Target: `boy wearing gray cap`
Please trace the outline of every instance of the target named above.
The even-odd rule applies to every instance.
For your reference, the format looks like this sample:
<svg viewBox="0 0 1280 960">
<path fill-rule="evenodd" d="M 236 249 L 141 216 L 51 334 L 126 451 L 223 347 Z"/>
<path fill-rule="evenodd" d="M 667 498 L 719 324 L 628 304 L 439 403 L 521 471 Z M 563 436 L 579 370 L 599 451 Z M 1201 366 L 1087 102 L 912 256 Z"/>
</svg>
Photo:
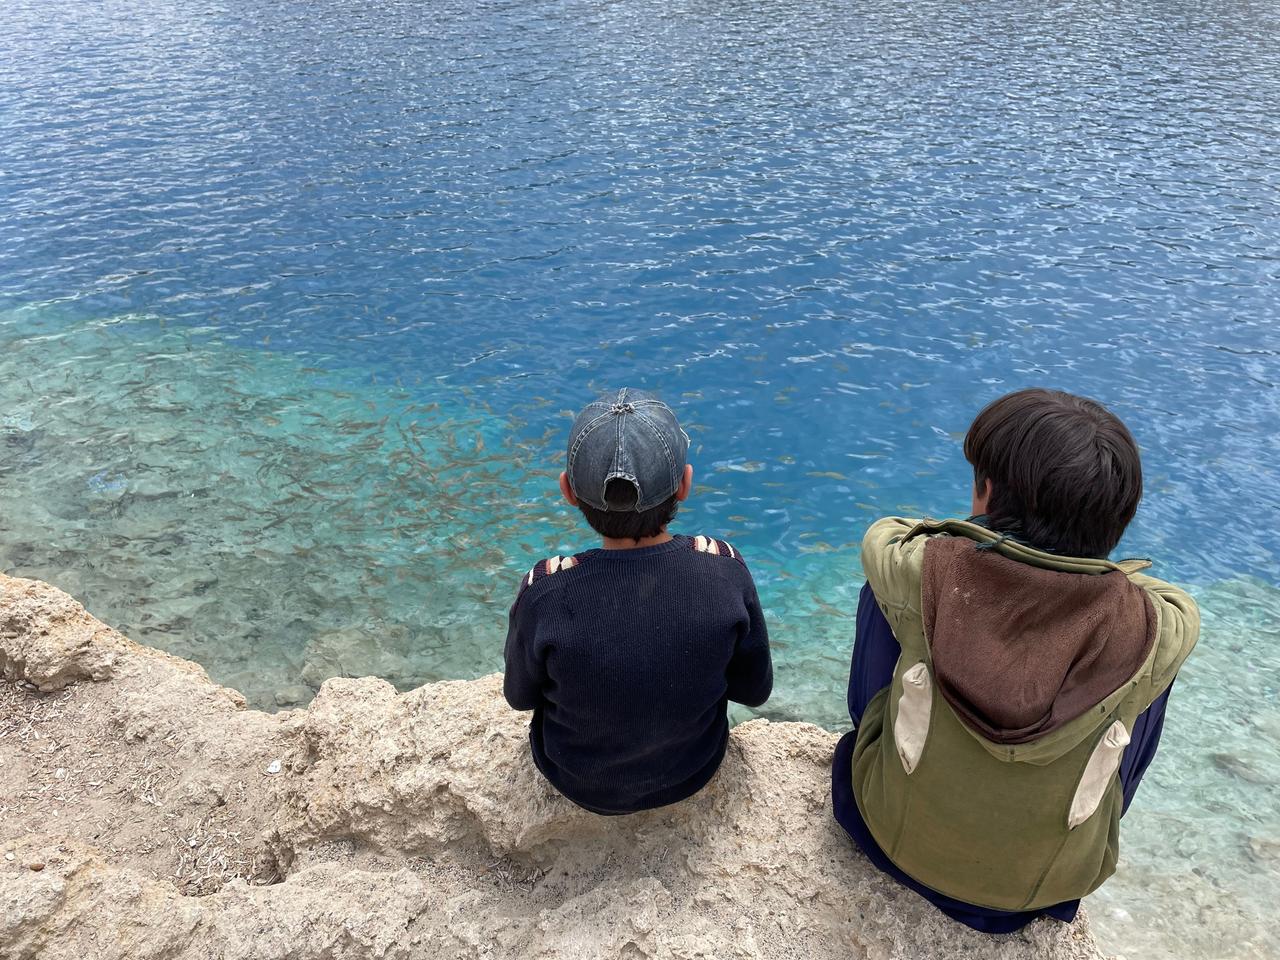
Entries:
<svg viewBox="0 0 1280 960">
<path fill-rule="evenodd" d="M 690 797 L 711 780 L 723 757 L 728 737 L 727 700 L 759 707 L 772 691 L 772 668 L 766 627 L 752 578 L 740 554 L 724 540 L 668 534 L 667 528 L 691 490 L 693 468 L 686 462 L 689 441 L 670 408 L 651 395 L 625 388 L 586 406 L 572 426 L 560 491 L 604 540 L 601 548 L 538 562 L 523 579 L 509 616 L 504 693 L 514 710 L 534 710 L 529 735 L 535 765 L 564 796 L 596 814 L 617 815 L 662 806 Z"/>
</svg>

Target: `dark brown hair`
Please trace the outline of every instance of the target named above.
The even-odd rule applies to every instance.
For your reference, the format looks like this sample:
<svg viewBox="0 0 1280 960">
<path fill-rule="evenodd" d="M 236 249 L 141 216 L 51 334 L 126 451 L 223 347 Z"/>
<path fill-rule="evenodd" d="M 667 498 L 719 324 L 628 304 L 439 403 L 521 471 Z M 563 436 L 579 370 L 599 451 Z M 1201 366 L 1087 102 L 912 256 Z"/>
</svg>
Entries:
<svg viewBox="0 0 1280 960">
<path fill-rule="evenodd" d="M 635 485 L 625 479 L 616 477 L 608 481 L 605 488 L 605 501 L 610 510 L 601 510 L 579 501 L 579 508 L 590 526 L 603 537 L 615 539 L 631 539 L 637 542 L 642 539 L 660 534 L 664 528 L 672 522 L 678 512 L 678 502 L 675 494 L 656 506 L 644 511 L 636 511 L 637 493 Z"/>
<path fill-rule="evenodd" d="M 964 454 L 974 468 L 977 489 L 990 480 L 993 486 L 986 517 L 990 529 L 1019 537 L 1035 547 L 1064 555 L 1105 558 L 1118 543 L 1137 508 L 1143 491 L 1140 455 L 1136 443 L 1125 425 L 1100 403 L 1060 391 L 1029 389 L 1007 394 L 985 407 L 973 422 L 964 441 Z"/>
</svg>

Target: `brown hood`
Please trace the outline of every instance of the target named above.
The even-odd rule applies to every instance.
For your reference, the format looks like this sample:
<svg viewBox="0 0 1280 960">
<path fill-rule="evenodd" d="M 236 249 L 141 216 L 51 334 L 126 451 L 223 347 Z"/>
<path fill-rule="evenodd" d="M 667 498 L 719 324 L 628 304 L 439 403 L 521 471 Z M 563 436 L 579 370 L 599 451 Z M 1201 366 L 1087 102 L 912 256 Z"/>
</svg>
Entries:
<svg viewBox="0 0 1280 960">
<path fill-rule="evenodd" d="M 1042 569 L 981 548 L 966 537 L 931 538 L 925 549 L 922 589 L 922 615 L 937 685 L 956 714 L 975 732 L 996 743 L 1019 744 L 1038 739 L 1085 713 L 1127 682 L 1143 663 L 1156 637 L 1156 615 L 1144 592 L 1119 571 L 1102 574 L 1084 574 Z"/>
</svg>

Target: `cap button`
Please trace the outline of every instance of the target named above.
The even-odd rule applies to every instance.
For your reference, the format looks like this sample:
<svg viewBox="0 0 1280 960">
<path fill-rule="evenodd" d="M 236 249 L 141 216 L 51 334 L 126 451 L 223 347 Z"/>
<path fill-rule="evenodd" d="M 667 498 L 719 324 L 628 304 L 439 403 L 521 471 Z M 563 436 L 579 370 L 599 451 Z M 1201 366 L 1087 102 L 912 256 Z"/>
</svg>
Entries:
<svg viewBox="0 0 1280 960">
<path fill-rule="evenodd" d="M 630 403 L 614 403 L 611 412 L 615 415 L 625 414 L 634 412 L 634 406 Z"/>
</svg>

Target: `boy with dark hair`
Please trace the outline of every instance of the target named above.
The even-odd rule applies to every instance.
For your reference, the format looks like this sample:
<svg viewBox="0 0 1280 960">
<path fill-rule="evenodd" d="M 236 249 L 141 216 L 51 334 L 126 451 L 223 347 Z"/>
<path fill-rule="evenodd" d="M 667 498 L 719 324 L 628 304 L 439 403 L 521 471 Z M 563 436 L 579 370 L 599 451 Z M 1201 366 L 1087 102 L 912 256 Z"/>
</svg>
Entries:
<svg viewBox="0 0 1280 960">
<path fill-rule="evenodd" d="M 767 629 L 753 582 L 741 555 L 725 541 L 669 534 L 667 528 L 691 490 L 692 468 L 686 461 L 689 441 L 670 408 L 649 394 L 624 388 L 585 407 L 570 430 L 566 470 L 560 476 L 560 491 L 603 539 L 602 548 L 541 561 L 524 577 L 510 612 L 504 693 L 513 709 L 534 711 L 529 734 L 535 765 L 561 793 L 584 808 L 607 816 L 671 804 L 695 794 L 712 778 L 723 757 L 728 738 L 727 700 L 758 707 L 767 700 L 773 684 Z"/>
<path fill-rule="evenodd" d="M 864 536 L 862 554 L 867 581 L 859 606 L 848 699 L 855 730 L 839 742 L 833 764 L 833 807 L 836 818 L 875 865 L 961 923 L 986 933 L 1012 932 L 1043 915 L 1070 922 L 1080 901 L 1113 873 L 1118 855 L 1119 822 L 1157 748 L 1170 686 L 1198 637 L 1199 615 L 1192 598 L 1177 588 L 1141 573 L 1149 561 L 1108 561 L 1142 498 L 1141 457 L 1122 421 L 1093 400 L 1046 390 L 1024 390 L 998 399 L 980 413 L 965 438 L 965 455 L 975 469 L 971 519 L 963 521 L 881 519 Z"/>
</svg>

